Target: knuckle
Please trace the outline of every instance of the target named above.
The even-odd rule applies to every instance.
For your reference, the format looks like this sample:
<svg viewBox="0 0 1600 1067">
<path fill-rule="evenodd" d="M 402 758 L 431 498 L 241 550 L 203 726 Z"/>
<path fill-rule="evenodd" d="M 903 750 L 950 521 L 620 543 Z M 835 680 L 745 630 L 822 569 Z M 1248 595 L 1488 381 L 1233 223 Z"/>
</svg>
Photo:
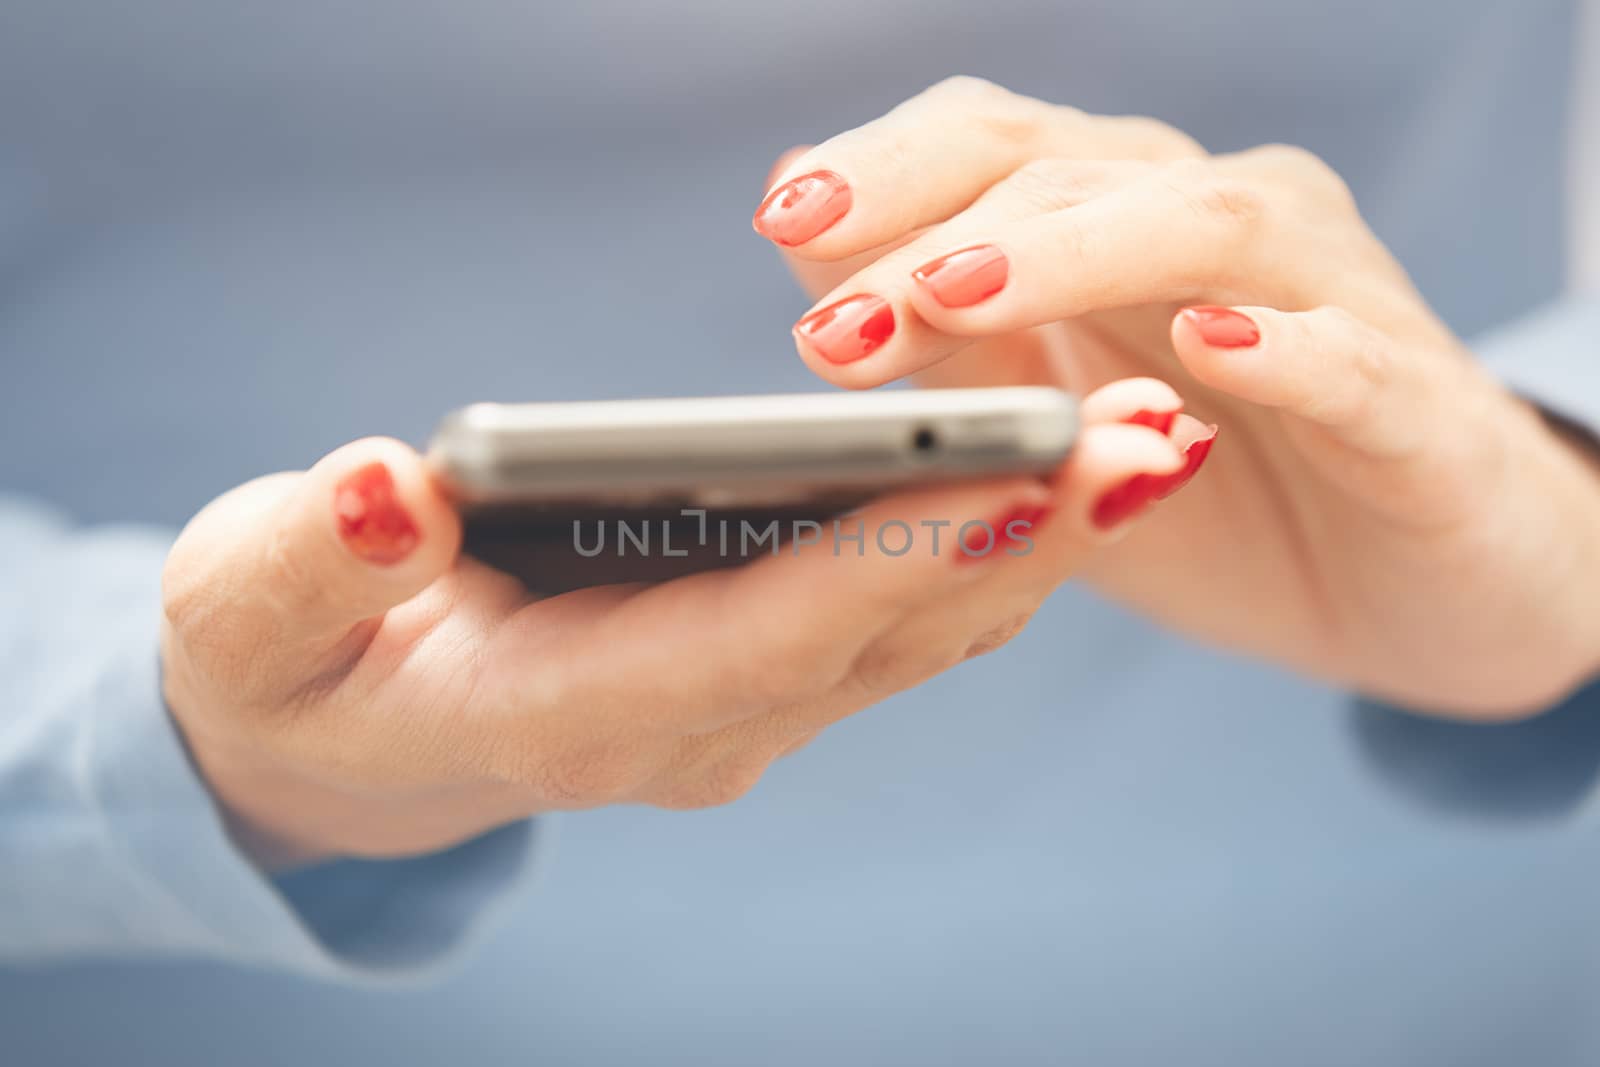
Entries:
<svg viewBox="0 0 1600 1067">
<path fill-rule="evenodd" d="M 1376 390 L 1387 386 L 1395 379 L 1393 350 L 1385 339 L 1343 309 L 1330 309 L 1329 315 L 1341 323 L 1341 331 L 1351 339 L 1348 369 L 1367 390 Z"/>
<path fill-rule="evenodd" d="M 1260 146 L 1247 154 L 1274 172 L 1284 175 L 1298 187 L 1314 194 L 1321 200 L 1335 202 L 1354 207 L 1355 198 L 1348 184 L 1336 169 L 1314 152 L 1301 146 L 1281 143 Z"/>
<path fill-rule="evenodd" d="M 1217 171 L 1215 162 L 1209 158 L 1189 158 L 1170 162 L 1162 169 L 1169 183 L 1176 186 L 1197 185 L 1216 177 Z"/>
<path fill-rule="evenodd" d="M 981 105 L 999 102 L 1015 96 L 1011 92 L 993 81 L 978 76 L 961 74 L 945 77 L 930 87 L 925 93 L 926 97 L 943 101 L 954 101 L 969 105 Z"/>
<path fill-rule="evenodd" d="M 348 586 L 340 584 L 338 570 L 320 566 L 316 556 L 322 547 L 307 543 L 305 537 L 297 537 L 290 527 L 279 525 L 268 532 L 261 548 L 260 572 L 264 577 L 260 584 L 260 597 L 279 617 L 292 618 L 302 615 L 316 615 L 340 605 L 348 594 Z"/>
<path fill-rule="evenodd" d="M 1253 230 L 1259 226 L 1267 210 L 1266 197 L 1252 182 L 1220 173 L 1209 160 L 1182 160 L 1168 168 L 1168 184 L 1198 217 L 1237 230 Z"/>
<path fill-rule="evenodd" d="M 1037 214 L 1045 214 L 1079 204 L 1090 198 L 1100 188 L 1104 176 L 1093 166 L 1066 159 L 1038 158 L 1025 163 L 1010 175 L 1004 184 L 1006 195 Z"/>
<path fill-rule="evenodd" d="M 1326 364 L 1333 375 L 1329 387 L 1318 390 L 1303 403 L 1300 413 L 1335 426 L 1346 424 L 1364 417 L 1379 392 L 1392 388 L 1397 378 L 1394 352 L 1386 338 L 1344 309 L 1332 306 L 1320 306 L 1304 314 L 1300 320 L 1305 335 L 1303 340 L 1311 350 L 1320 349 L 1327 354 Z"/>
<path fill-rule="evenodd" d="M 1287 143 L 1268 143 L 1255 148 L 1246 154 L 1283 171 L 1305 175 L 1315 175 L 1332 174 L 1331 168 L 1313 152 L 1301 146 Z"/>
<path fill-rule="evenodd" d="M 981 136 L 1004 146 L 1021 147 L 1030 145 L 1036 138 L 1041 125 L 1037 116 L 1024 109 L 995 109 L 974 114 L 973 120 Z"/>
<path fill-rule="evenodd" d="M 1197 194 L 1198 204 L 1205 213 L 1229 226 L 1253 228 L 1260 223 L 1265 212 L 1265 199 L 1251 184 L 1233 179 L 1215 179 L 1210 183 L 1200 188 Z"/>
<path fill-rule="evenodd" d="M 1068 212 L 1041 226 L 1041 243 L 1047 245 L 1050 254 L 1058 263 L 1084 263 L 1097 261 L 1110 249 L 1104 227 L 1088 224 Z M 1063 297 L 1062 304 L 1070 303 L 1069 294 Z"/>
<path fill-rule="evenodd" d="M 1304 319 L 1311 328 L 1320 333 L 1348 334 L 1367 329 L 1360 319 L 1341 306 L 1330 304 L 1323 304 L 1315 307 L 1305 314 Z"/>
<path fill-rule="evenodd" d="M 1109 116 L 1101 121 L 1116 129 L 1128 143 L 1130 153 L 1140 157 L 1154 160 L 1190 158 L 1204 155 L 1204 149 L 1197 140 L 1181 130 L 1163 121 L 1146 115 Z"/>
<path fill-rule="evenodd" d="M 1333 305 L 1321 305 L 1307 314 L 1305 320 L 1311 331 L 1329 338 L 1338 338 L 1345 349 L 1345 371 L 1354 375 L 1364 384 L 1376 387 L 1392 378 L 1393 364 L 1392 349 L 1384 337 L 1346 309 Z"/>
<path fill-rule="evenodd" d="M 285 526 L 277 526 L 268 535 L 264 548 L 265 573 L 268 577 L 264 587 L 276 598 L 293 600 L 295 604 L 305 607 L 315 607 L 329 594 L 325 583 L 318 580 L 317 569 L 307 555 L 305 549 Z"/>
<path fill-rule="evenodd" d="M 939 106 L 953 110 L 982 137 L 1005 145 L 1018 146 L 1033 143 L 1046 121 L 1048 106 L 1039 101 L 1019 95 L 993 82 L 973 76 L 959 75 L 940 81 L 928 93 Z"/>
</svg>

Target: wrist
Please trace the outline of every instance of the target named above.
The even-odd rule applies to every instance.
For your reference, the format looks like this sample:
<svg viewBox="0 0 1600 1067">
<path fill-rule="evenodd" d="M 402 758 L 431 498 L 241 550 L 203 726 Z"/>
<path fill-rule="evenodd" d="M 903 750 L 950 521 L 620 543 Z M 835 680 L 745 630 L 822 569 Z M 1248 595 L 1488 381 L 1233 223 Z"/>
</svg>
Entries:
<svg viewBox="0 0 1600 1067">
<path fill-rule="evenodd" d="M 1570 640 L 1552 642 L 1567 652 L 1555 665 L 1557 702 L 1600 676 L 1600 439 L 1588 428 L 1537 405 L 1526 402 L 1526 409 L 1534 415 L 1552 474 L 1541 490 L 1557 507 L 1529 510 L 1529 516 L 1546 515 L 1549 526 L 1541 540 L 1547 552 L 1568 562 L 1567 577 L 1563 584 L 1565 612 L 1556 617 L 1565 621 Z"/>
<path fill-rule="evenodd" d="M 316 842 L 310 831 L 315 825 L 319 791 L 314 784 L 284 768 L 275 766 L 251 746 L 217 736 L 214 731 L 191 725 L 181 708 L 188 706 L 169 692 L 167 699 L 173 718 L 185 740 L 196 772 L 213 800 L 234 843 L 263 870 L 273 873 L 335 857 L 338 851 Z"/>
<path fill-rule="evenodd" d="M 314 838 L 320 790 L 305 779 L 237 753 L 230 755 L 194 746 L 195 761 L 205 784 L 216 802 L 233 842 L 265 871 L 275 873 L 337 857 L 341 851 Z"/>
<path fill-rule="evenodd" d="M 1541 412 L 1566 453 L 1587 476 L 1578 478 L 1582 528 L 1586 533 L 1581 540 L 1582 552 L 1586 562 L 1585 572 L 1589 578 L 1583 598 L 1585 612 L 1590 622 L 1588 646 L 1589 654 L 1581 659 L 1572 688 L 1577 689 L 1600 677 L 1600 440 L 1591 429 L 1547 412 Z"/>
<path fill-rule="evenodd" d="M 1451 456 L 1446 469 L 1465 468 L 1472 477 L 1457 481 L 1463 508 L 1461 521 L 1425 540 L 1414 564 L 1434 576 L 1417 589 L 1419 613 L 1403 622 L 1403 655 L 1380 654 L 1390 673 L 1402 680 L 1400 701 L 1450 716 L 1488 721 L 1514 721 L 1534 716 L 1560 704 L 1600 670 L 1600 471 L 1593 458 L 1548 427 L 1541 411 L 1497 386 L 1482 406 L 1459 404 L 1453 424 L 1436 430 Z M 1464 458 L 1451 451 L 1449 434 L 1464 431 L 1476 445 Z"/>
<path fill-rule="evenodd" d="M 308 721 L 325 712 L 324 725 L 340 714 L 338 708 L 276 707 L 265 717 L 258 709 L 234 707 L 201 675 L 191 669 L 168 634 L 163 641 L 163 696 L 200 777 L 220 810 L 235 843 L 265 870 L 274 871 L 339 858 L 397 859 L 423 855 L 458 845 L 500 825 L 527 817 L 534 812 L 522 790 L 493 780 L 416 778 L 410 764 L 392 751 L 343 750 L 324 730 L 310 737 L 290 719 Z M 404 751 L 405 735 L 398 725 L 387 739 Z"/>
<path fill-rule="evenodd" d="M 216 805 L 232 840 L 258 865 L 271 872 L 324 859 L 328 855 L 279 825 L 285 813 L 283 804 L 262 802 L 259 797 L 293 797 L 304 795 L 291 774 L 270 764 L 258 746 L 241 740 L 203 717 L 200 709 L 216 706 L 194 683 L 184 657 L 176 649 L 169 629 L 162 638 L 162 696 L 172 720 L 181 736 L 195 771 Z"/>
</svg>

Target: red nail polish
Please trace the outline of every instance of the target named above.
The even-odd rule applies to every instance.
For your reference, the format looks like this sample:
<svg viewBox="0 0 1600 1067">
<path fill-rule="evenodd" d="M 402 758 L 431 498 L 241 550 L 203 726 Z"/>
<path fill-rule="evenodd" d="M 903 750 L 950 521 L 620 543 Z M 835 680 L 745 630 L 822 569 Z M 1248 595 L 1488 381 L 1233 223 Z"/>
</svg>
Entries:
<svg viewBox="0 0 1600 1067">
<path fill-rule="evenodd" d="M 1217 433 L 1217 427 L 1212 425 L 1208 436 L 1194 440 L 1185 448 L 1183 468 L 1166 475 L 1138 474 L 1106 492 L 1096 504 L 1092 514 L 1092 522 L 1101 529 L 1110 529 L 1122 524 L 1141 512 L 1151 503 L 1171 496 L 1184 487 L 1197 473 L 1209 454 Z"/>
<path fill-rule="evenodd" d="M 957 562 L 975 562 L 1012 549 L 1012 554 L 1026 554 L 1030 549 L 1030 534 L 1044 523 L 1054 511 L 1054 507 L 1045 503 L 1018 506 L 989 524 L 986 530 L 983 526 L 971 526 L 963 537 L 960 550 L 956 556 Z"/>
<path fill-rule="evenodd" d="M 1247 316 L 1230 308 L 1207 306 L 1184 309 L 1180 314 L 1186 318 L 1208 345 L 1223 348 L 1243 348 L 1252 347 L 1260 342 L 1260 332 L 1256 323 Z"/>
<path fill-rule="evenodd" d="M 1099 529 L 1108 530 L 1120 525 L 1137 515 L 1155 500 L 1165 481 L 1166 476 L 1147 474 L 1139 474 L 1131 477 L 1119 485 L 1107 491 L 1096 503 L 1091 516 L 1093 523 Z"/>
<path fill-rule="evenodd" d="M 353 554 L 367 562 L 385 566 L 399 563 L 412 552 L 420 541 L 420 533 L 397 495 L 391 474 L 384 464 L 376 461 L 353 472 L 340 481 L 335 493 L 334 508 L 340 535 Z"/>
<path fill-rule="evenodd" d="M 1162 500 L 1174 494 L 1184 487 L 1197 473 L 1209 454 L 1219 429 L 1213 425 L 1210 429 L 1208 436 L 1194 440 L 1185 449 L 1185 466 L 1173 474 L 1165 476 L 1165 483 L 1158 490 L 1155 499 Z"/>
<path fill-rule="evenodd" d="M 795 331 L 831 363 L 840 364 L 856 361 L 876 350 L 891 337 L 896 326 L 892 306 L 882 298 L 868 293 L 849 297 L 808 314 L 796 324 Z"/>
<path fill-rule="evenodd" d="M 833 226 L 849 211 L 854 196 L 846 181 L 834 171 L 822 170 L 795 178 L 773 190 L 754 213 L 753 226 L 758 233 L 781 246 L 791 247 L 806 243 Z"/>
<path fill-rule="evenodd" d="M 913 272 L 913 278 L 925 287 L 938 303 L 949 308 L 968 307 L 986 300 L 1004 288 L 1008 277 L 1009 263 L 1004 253 L 994 245 L 980 245 L 952 252 L 927 263 Z"/>
<path fill-rule="evenodd" d="M 1170 433 L 1179 412 L 1176 410 L 1160 412 L 1146 409 L 1142 409 L 1121 421 L 1127 424 L 1146 426 L 1155 430 L 1164 436 Z"/>
</svg>

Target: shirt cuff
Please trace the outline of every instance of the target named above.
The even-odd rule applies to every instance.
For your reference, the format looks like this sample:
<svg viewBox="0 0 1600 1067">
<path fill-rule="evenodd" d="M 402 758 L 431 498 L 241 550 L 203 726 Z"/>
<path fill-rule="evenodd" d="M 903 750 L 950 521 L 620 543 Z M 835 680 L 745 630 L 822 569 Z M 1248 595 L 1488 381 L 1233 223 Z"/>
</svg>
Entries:
<svg viewBox="0 0 1600 1067">
<path fill-rule="evenodd" d="M 514 823 L 447 851 L 403 861 L 340 861 L 271 879 L 234 842 L 162 701 L 156 645 L 157 608 L 118 614 L 122 622 L 101 618 L 94 659 L 55 689 L 54 711 L 29 742 L 41 771 L 4 817 L 12 844 L 22 844 L 21 863 L 10 856 L 0 868 L 0 898 L 8 902 L 0 949 L 9 958 L 43 960 L 90 956 L 197 956 L 342 981 L 377 983 L 425 979 L 469 950 L 531 876 L 536 829 L 531 822 Z"/>
<path fill-rule="evenodd" d="M 446 851 L 412 859 L 385 861 L 339 861 L 270 880 L 232 841 L 214 801 L 200 779 L 165 708 L 158 703 L 130 714 L 98 716 L 85 748 L 87 799 L 104 822 L 107 850 L 134 883 L 128 924 L 145 924 L 157 948 L 189 947 L 210 957 L 347 981 L 416 980 L 444 968 L 469 950 L 531 871 L 535 832 L 532 822 L 514 823 Z M 129 664 L 135 692 L 160 693 L 153 655 Z"/>
<path fill-rule="evenodd" d="M 1596 437 L 1600 432 L 1600 324 L 1600 299 L 1566 301 L 1546 308 L 1482 337 L 1474 346 L 1487 368 L 1512 390 L 1565 423 Z"/>
</svg>

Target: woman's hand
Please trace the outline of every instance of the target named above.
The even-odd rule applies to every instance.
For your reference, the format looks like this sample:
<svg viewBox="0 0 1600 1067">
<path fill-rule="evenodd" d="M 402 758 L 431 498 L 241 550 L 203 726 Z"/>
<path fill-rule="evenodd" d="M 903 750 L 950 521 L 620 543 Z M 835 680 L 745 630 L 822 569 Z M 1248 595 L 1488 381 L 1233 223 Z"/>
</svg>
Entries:
<svg viewBox="0 0 1600 1067">
<path fill-rule="evenodd" d="M 272 866 L 337 855 L 390 856 L 430 851 L 534 812 L 628 802 L 683 808 L 723 803 L 747 791 L 774 759 L 801 746 L 825 726 L 970 657 L 997 647 L 1018 630 L 1046 593 L 1119 532 L 1128 484 L 1182 479 L 1184 461 L 1171 435 L 1195 430 L 1171 390 L 1155 381 L 1114 384 L 1085 401 L 1083 432 L 1058 486 L 1026 477 L 892 496 L 842 522 L 864 540 L 822 538 L 737 566 L 654 585 L 609 585 L 538 600 L 519 581 L 460 554 L 461 525 L 412 450 L 394 441 L 368 440 L 344 447 L 307 472 L 262 478 L 221 497 L 193 520 L 172 551 L 165 574 L 164 679 L 169 706 L 241 841 Z"/>
<path fill-rule="evenodd" d="M 1542 709 L 1594 674 L 1600 655 L 1600 489 L 1591 461 L 1481 371 L 1365 225 L 1341 178 L 1308 152 L 1280 146 L 1209 157 L 1190 138 L 1153 120 L 1099 117 L 1017 96 L 985 82 L 961 78 L 940 84 L 872 123 L 781 159 L 755 228 L 780 245 L 819 303 L 795 328 L 801 358 L 828 381 L 863 388 L 913 374 L 934 385 L 1057 382 L 1080 390 L 1133 374 L 1172 380 L 1199 414 L 1225 428 L 1204 484 L 1089 567 L 1091 578 L 1115 595 L 1185 631 L 1401 702 L 1447 712 L 1499 717 Z"/>
</svg>

